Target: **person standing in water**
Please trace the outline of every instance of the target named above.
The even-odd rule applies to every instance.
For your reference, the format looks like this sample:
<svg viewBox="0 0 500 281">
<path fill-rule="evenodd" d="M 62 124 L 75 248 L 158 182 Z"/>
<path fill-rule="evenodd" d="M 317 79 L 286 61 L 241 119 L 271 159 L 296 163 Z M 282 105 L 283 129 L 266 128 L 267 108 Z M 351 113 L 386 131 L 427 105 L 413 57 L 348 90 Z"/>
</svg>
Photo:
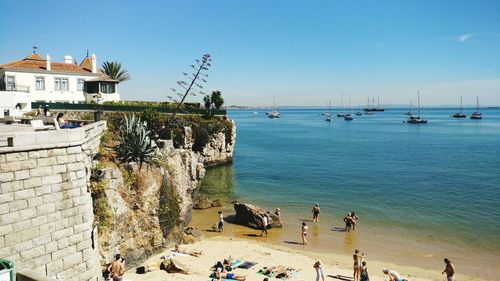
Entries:
<svg viewBox="0 0 500 281">
<path fill-rule="evenodd" d="M 303 243 L 303 245 L 307 245 L 306 234 L 307 236 L 307 231 L 308 227 L 305 222 L 302 222 L 301 231 L 301 236 Z"/>
<path fill-rule="evenodd" d="M 320 211 L 319 203 L 316 203 L 312 210 L 313 216 L 312 220 L 314 221 L 312 222 L 317 222 L 319 221 L 319 217 Z"/>
<path fill-rule="evenodd" d="M 359 218 L 360 217 L 356 216 L 355 212 L 351 212 L 351 215 L 350 215 L 352 223 L 352 229 L 355 230 L 356 223 Z"/>
<path fill-rule="evenodd" d="M 346 231 L 350 231 L 351 227 L 352 227 L 352 223 L 353 221 L 350 213 L 347 213 L 346 217 L 344 219 L 345 225 L 345 229 Z"/>
<path fill-rule="evenodd" d="M 446 273 L 447 279 L 447 281 L 453 281 L 455 280 L 454 276 L 455 272 L 455 270 L 454 266 L 448 258 L 444 258 L 444 263 L 445 261 L 446 266 L 442 274 Z"/>
</svg>

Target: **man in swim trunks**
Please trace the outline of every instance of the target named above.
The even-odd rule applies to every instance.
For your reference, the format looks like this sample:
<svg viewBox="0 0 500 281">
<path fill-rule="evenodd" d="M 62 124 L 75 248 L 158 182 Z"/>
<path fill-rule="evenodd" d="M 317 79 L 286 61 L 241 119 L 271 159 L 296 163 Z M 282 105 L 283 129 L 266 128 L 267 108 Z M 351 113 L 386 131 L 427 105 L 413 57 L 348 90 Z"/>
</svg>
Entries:
<svg viewBox="0 0 500 281">
<path fill-rule="evenodd" d="M 400 275 L 397 271 L 393 270 L 385 269 L 385 267 L 382 271 L 384 272 L 382 273 L 389 275 L 390 278 L 389 281 L 403 281 L 402 277 Z"/>
<path fill-rule="evenodd" d="M 319 221 L 319 217 L 320 211 L 319 203 L 316 203 L 312 210 L 313 216 L 312 220 L 314 221 L 312 222 L 317 222 Z"/>
<path fill-rule="evenodd" d="M 345 225 L 345 229 L 346 231 L 350 231 L 350 230 L 352 226 L 353 221 L 350 213 L 347 213 L 346 217 L 344 219 Z"/>
<path fill-rule="evenodd" d="M 108 268 L 108 271 L 111 272 L 112 280 L 115 281 L 122 281 L 123 276 L 125 272 L 124 265 L 124 259 L 122 259 L 120 254 L 116 254 L 115 259 L 116 260 L 112 262 Z"/>
<path fill-rule="evenodd" d="M 442 273 L 442 274 L 446 273 L 447 277 L 447 281 L 452 281 L 456 280 L 454 278 L 455 269 L 454 266 L 448 258 L 445 258 L 444 261 L 446 265 L 445 269 Z"/>
</svg>

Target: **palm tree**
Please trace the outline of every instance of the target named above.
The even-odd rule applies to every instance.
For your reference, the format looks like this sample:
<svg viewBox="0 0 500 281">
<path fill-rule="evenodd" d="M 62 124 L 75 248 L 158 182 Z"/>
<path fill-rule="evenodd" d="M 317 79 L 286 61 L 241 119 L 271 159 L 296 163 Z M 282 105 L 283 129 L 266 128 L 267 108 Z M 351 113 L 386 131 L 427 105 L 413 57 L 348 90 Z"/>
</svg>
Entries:
<svg viewBox="0 0 500 281">
<path fill-rule="evenodd" d="M 132 79 L 131 78 L 127 70 L 123 68 L 122 67 L 121 63 L 120 63 L 116 61 L 112 62 L 107 61 L 103 62 L 101 71 L 103 72 L 111 78 L 120 82 L 128 80 Z"/>
<path fill-rule="evenodd" d="M 224 103 L 224 99 L 223 99 L 220 91 L 213 91 L 211 96 L 211 100 L 214 105 L 214 106 L 218 111 L 220 108 L 223 104 Z"/>
</svg>

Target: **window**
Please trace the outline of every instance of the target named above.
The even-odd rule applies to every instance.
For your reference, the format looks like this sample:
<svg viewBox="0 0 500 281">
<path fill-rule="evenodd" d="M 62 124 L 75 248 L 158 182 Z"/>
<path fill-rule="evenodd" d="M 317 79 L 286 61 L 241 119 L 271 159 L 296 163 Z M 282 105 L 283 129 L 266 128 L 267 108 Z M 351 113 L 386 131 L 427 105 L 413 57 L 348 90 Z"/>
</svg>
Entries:
<svg viewBox="0 0 500 281">
<path fill-rule="evenodd" d="M 55 78 L 55 85 L 54 87 L 56 91 L 68 91 L 69 89 L 69 82 L 67 78 Z"/>
<path fill-rule="evenodd" d="M 36 90 L 45 90 L 45 81 L 44 77 L 36 77 Z"/>
<path fill-rule="evenodd" d="M 7 76 L 6 87 L 7 90 L 16 90 L 15 80 L 15 76 Z"/>
<path fill-rule="evenodd" d="M 78 79 L 77 82 L 77 90 L 80 91 L 84 91 L 85 81 L 84 79 Z"/>
<path fill-rule="evenodd" d="M 101 93 L 115 93 L 115 85 L 110 83 L 101 83 Z"/>
</svg>

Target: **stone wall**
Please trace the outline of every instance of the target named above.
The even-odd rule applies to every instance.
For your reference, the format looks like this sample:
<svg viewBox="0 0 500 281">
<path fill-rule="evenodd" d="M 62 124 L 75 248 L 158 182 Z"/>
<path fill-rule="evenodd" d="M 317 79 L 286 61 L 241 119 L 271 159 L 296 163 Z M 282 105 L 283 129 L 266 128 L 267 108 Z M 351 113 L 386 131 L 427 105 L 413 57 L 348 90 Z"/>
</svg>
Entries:
<svg viewBox="0 0 500 281">
<path fill-rule="evenodd" d="M 0 257 L 14 262 L 16 271 L 30 270 L 49 277 L 55 277 L 67 280 L 100 280 L 98 249 L 97 244 L 93 239 L 93 215 L 92 200 L 88 187 L 88 183 L 92 166 L 92 157 L 98 150 L 101 136 L 106 127 L 106 122 L 97 122 L 78 129 L 53 131 L 13 133 L 13 146 L 0 148 Z"/>
</svg>

